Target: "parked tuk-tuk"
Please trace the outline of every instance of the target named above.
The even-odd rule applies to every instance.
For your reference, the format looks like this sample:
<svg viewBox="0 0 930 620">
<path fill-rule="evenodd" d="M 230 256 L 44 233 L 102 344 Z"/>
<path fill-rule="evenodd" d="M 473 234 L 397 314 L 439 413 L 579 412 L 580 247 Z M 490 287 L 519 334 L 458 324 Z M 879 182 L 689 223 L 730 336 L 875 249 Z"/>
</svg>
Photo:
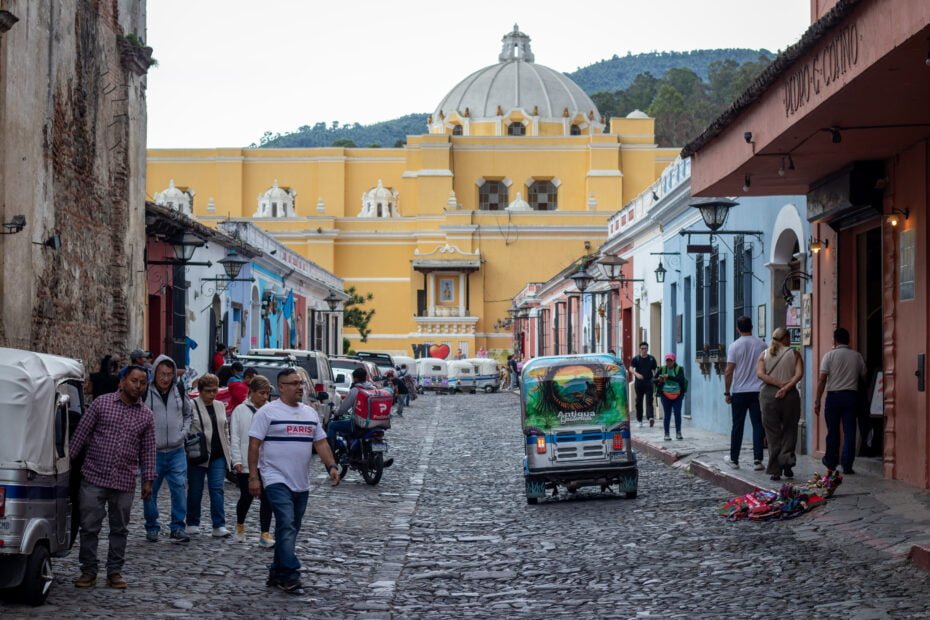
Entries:
<svg viewBox="0 0 930 620">
<path fill-rule="evenodd" d="M 477 389 L 476 384 L 476 376 L 474 366 L 469 362 L 465 360 L 456 360 L 448 363 L 449 379 L 450 386 L 453 391 L 462 392 L 476 393 Z"/>
<path fill-rule="evenodd" d="M 393 355 L 392 358 L 394 362 L 396 371 L 399 370 L 402 364 L 407 365 L 407 370 L 410 375 L 416 375 L 416 361 L 414 358 L 407 356 L 403 356 Z"/>
<path fill-rule="evenodd" d="M 521 375 L 522 425 L 525 441 L 524 473 L 527 503 L 534 504 L 550 490 L 557 495 L 559 485 L 571 492 L 586 486 L 598 486 L 603 491 L 614 490 L 625 493 L 626 498 L 636 498 L 638 485 L 637 460 L 631 446 L 626 372 L 614 356 L 606 354 L 587 354 L 535 358 L 524 365 Z"/>
<path fill-rule="evenodd" d="M 0 591 L 35 606 L 45 603 L 54 579 L 51 558 L 65 556 L 73 543 L 78 526 L 77 518 L 72 516 L 72 486 L 68 444 L 70 435 L 84 411 L 83 389 L 84 369 L 81 362 L 74 359 L 0 347 Z"/>
<path fill-rule="evenodd" d="M 445 392 L 451 392 L 449 380 L 448 362 L 442 359 L 436 358 L 421 358 L 417 360 L 417 391 L 421 394 L 428 391 Z"/>
<path fill-rule="evenodd" d="M 488 393 L 499 390 L 500 378 L 500 369 L 497 361 L 490 358 L 470 358 L 465 360 L 473 365 L 475 372 L 476 388 L 484 391 Z"/>
</svg>

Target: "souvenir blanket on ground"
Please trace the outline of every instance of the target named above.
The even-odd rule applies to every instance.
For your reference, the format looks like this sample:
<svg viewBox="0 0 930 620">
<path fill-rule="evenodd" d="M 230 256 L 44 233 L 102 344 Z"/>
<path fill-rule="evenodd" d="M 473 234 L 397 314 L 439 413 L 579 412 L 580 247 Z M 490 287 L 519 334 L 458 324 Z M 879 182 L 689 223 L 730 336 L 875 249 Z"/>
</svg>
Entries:
<svg viewBox="0 0 930 620">
<path fill-rule="evenodd" d="M 796 517 L 823 503 L 831 496 L 842 482 L 842 475 L 836 470 L 823 476 L 816 474 L 806 483 L 797 485 L 785 484 L 777 491 L 769 490 L 760 490 L 730 499 L 718 510 L 718 514 L 730 520 L 755 520 L 788 519 Z"/>
</svg>

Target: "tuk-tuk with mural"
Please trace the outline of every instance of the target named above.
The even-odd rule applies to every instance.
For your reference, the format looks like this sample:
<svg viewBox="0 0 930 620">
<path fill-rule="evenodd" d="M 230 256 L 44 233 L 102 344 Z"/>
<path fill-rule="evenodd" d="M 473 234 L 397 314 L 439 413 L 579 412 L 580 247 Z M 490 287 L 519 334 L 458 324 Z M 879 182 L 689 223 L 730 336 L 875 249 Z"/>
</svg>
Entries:
<svg viewBox="0 0 930 620">
<path fill-rule="evenodd" d="M 497 361 L 490 358 L 469 358 L 464 361 L 471 363 L 475 370 L 476 389 L 484 391 L 488 393 L 499 390 L 500 380 L 500 369 Z"/>
<path fill-rule="evenodd" d="M 84 368 L 79 360 L 9 348 L 0 348 L 0 594 L 36 606 L 45 602 L 55 578 L 51 558 L 67 555 L 73 543 L 79 522 L 75 514 L 78 471 L 72 472 L 69 450 L 69 437 L 84 411 L 83 388 Z"/>
<path fill-rule="evenodd" d="M 442 392 L 452 392 L 449 380 L 448 362 L 442 359 L 436 358 L 421 358 L 417 360 L 417 392 L 421 394 L 429 391 Z"/>
<path fill-rule="evenodd" d="M 585 354 L 534 358 L 524 365 L 521 375 L 522 426 L 525 446 L 524 471 L 527 503 L 535 504 L 550 491 L 556 496 L 560 486 L 573 493 L 582 487 L 600 487 L 601 491 L 622 492 L 628 498 L 635 498 L 638 490 L 637 458 L 631 446 L 626 372 L 615 356 L 604 354 Z"/>
<path fill-rule="evenodd" d="M 463 360 L 456 360 L 448 363 L 449 383 L 452 390 L 456 392 L 468 392 L 472 394 L 477 392 L 475 370 L 473 365 L 467 361 Z"/>
</svg>

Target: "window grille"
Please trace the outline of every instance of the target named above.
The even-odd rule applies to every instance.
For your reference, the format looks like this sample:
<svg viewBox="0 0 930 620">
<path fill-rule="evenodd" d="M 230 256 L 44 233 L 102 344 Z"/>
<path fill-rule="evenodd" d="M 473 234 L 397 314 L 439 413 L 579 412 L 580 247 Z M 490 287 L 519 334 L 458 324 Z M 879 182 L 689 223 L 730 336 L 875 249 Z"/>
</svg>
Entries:
<svg viewBox="0 0 930 620">
<path fill-rule="evenodd" d="M 535 181 L 530 185 L 528 193 L 528 202 L 534 210 L 544 211 L 557 209 L 557 200 L 558 202 L 557 187 L 550 181 Z"/>
<path fill-rule="evenodd" d="M 479 210 L 501 210 L 505 209 L 508 203 L 508 188 L 500 180 L 488 180 L 479 189 Z"/>
</svg>

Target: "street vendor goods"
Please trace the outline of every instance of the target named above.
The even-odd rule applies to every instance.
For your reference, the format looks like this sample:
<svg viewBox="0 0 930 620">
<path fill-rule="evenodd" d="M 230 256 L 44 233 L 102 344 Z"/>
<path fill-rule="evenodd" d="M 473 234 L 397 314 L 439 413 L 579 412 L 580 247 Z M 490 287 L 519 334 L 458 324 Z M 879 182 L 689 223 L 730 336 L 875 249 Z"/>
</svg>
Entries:
<svg viewBox="0 0 930 620">
<path fill-rule="evenodd" d="M 784 484 L 778 491 L 761 489 L 729 500 L 719 509 L 718 514 L 731 520 L 755 520 L 790 519 L 801 515 L 824 503 L 831 496 L 842 482 L 843 477 L 838 471 L 832 471 L 823 476 L 815 473 L 809 482 L 800 485 Z"/>
</svg>

